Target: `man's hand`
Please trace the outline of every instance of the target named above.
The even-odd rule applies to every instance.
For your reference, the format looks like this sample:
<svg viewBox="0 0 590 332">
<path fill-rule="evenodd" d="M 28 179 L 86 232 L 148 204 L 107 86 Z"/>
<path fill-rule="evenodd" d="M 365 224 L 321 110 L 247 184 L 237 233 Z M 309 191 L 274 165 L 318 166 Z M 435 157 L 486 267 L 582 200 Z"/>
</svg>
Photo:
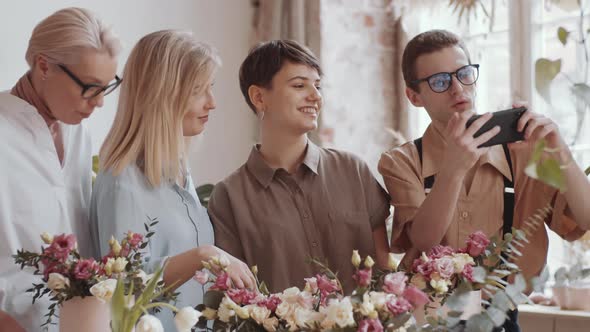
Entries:
<svg viewBox="0 0 590 332">
<path fill-rule="evenodd" d="M 489 147 L 479 148 L 479 146 L 492 138 L 500 132 L 500 127 L 496 126 L 478 137 L 474 139 L 474 134 L 488 121 L 492 118 L 492 113 L 487 113 L 483 115 L 466 128 L 467 120 L 475 113 L 471 112 L 463 112 L 462 114 L 456 113 L 452 116 L 448 123 L 444 133 L 447 145 L 442 163 L 442 172 L 448 172 L 445 174 L 457 174 L 463 176 L 468 170 L 472 168 L 480 157 L 489 151 Z"/>
</svg>

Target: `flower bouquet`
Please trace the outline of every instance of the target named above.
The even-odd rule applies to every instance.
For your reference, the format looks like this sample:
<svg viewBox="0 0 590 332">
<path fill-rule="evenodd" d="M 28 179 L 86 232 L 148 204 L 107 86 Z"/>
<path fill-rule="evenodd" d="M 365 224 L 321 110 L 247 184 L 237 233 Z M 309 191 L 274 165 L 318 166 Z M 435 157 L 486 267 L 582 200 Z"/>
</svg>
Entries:
<svg viewBox="0 0 590 332">
<path fill-rule="evenodd" d="M 514 306 L 527 300 L 523 293 L 526 284 L 520 275 L 514 284 L 510 284 L 501 278 L 518 273 L 517 267 L 499 254 L 503 249 L 511 253 L 513 237 L 487 239 L 480 231 L 470 236 L 466 247 L 459 250 L 438 246 L 415 261 L 411 271 L 407 272 L 398 270 L 398 263 L 391 253 L 387 269 L 383 271 L 374 268 L 374 261 L 369 255 L 363 260 L 355 250 L 351 262 L 355 267 L 353 278 L 357 288 L 349 295 L 345 295 L 335 274 L 319 261 L 313 260 L 321 269 L 321 273 L 307 279 L 303 290 L 293 287 L 276 294 L 269 294 L 264 283 L 258 282 L 258 290 L 236 289 L 232 284 L 220 259 L 204 262 L 205 270 L 196 272 L 195 279 L 202 284 L 212 284 L 204 299 L 204 303 L 196 308 L 202 311 L 202 317 L 197 326 L 204 328 L 207 320 L 215 320 L 215 330 L 236 331 L 305 331 L 320 330 L 345 331 L 490 331 L 496 326 L 501 326 L 506 317 L 506 312 Z M 460 317 L 467 303 L 470 290 L 485 289 L 491 300 L 485 302 L 487 309 L 462 323 Z M 428 313 L 425 324 L 417 323 L 413 317 L 415 312 L 420 310 L 437 299 L 447 305 L 446 315 Z M 257 269 L 253 266 L 252 271 L 256 275 Z M 523 235 L 517 231 L 518 238 Z"/>
<path fill-rule="evenodd" d="M 54 319 L 57 315 L 57 311 L 61 306 L 60 321 L 60 331 L 66 331 L 70 329 L 79 330 L 79 319 L 82 314 L 92 323 L 85 322 L 85 326 L 91 326 L 98 331 L 110 331 L 110 317 L 109 302 L 117 285 L 117 280 L 121 280 L 125 288 L 136 294 L 141 294 L 150 283 L 151 278 L 141 268 L 143 260 L 142 249 L 148 245 L 149 238 L 154 234 L 149 229 L 158 222 L 152 219 L 150 224 L 145 225 L 147 232 L 146 236 L 136 233 L 128 232 L 120 242 L 113 237 L 109 240 L 110 252 L 98 261 L 93 258 L 84 258 L 79 255 L 75 236 L 71 234 L 63 234 L 55 236 L 43 233 L 41 237 L 46 246 L 42 247 L 40 253 L 20 250 L 13 256 L 16 264 L 20 265 L 21 269 L 28 267 L 33 268 L 35 274 L 43 276 L 40 283 L 34 285 L 26 291 L 33 293 L 33 302 L 42 296 L 49 296 L 52 303 L 48 308 L 47 320 L 43 325 L 54 324 Z M 174 298 L 175 294 L 159 291 L 166 301 Z M 151 285 L 159 290 L 163 290 L 163 282 L 159 281 Z"/>
</svg>

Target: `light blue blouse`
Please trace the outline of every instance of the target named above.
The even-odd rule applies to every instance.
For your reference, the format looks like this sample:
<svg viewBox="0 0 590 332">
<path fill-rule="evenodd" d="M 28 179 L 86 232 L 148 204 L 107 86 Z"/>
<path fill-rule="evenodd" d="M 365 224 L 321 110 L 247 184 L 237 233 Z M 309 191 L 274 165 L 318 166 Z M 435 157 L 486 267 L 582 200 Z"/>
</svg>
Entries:
<svg viewBox="0 0 590 332">
<path fill-rule="evenodd" d="M 129 230 L 145 235 L 144 223 L 149 223 L 149 219 L 156 219 L 160 222 L 151 229 L 156 232 L 150 239 L 149 245 L 146 250 L 144 269 L 147 274 L 153 273 L 167 257 L 178 254 L 195 247 L 214 243 L 213 228 L 206 210 L 200 203 L 191 176 L 187 175 L 185 188 L 172 184 L 164 184 L 157 188 L 152 188 L 137 165 L 127 167 L 120 175 L 114 177 L 110 171 L 99 173 L 94 184 L 90 212 L 91 233 L 95 249 L 95 256 L 102 256 L 110 252 L 108 242 L 113 234 L 119 241 Z M 176 305 L 179 309 L 185 306 L 195 306 L 201 303 L 206 289 L 194 280 L 189 280 L 177 289 L 180 293 Z M 156 315 L 161 320 L 166 331 L 175 331 L 173 315 L 169 309 L 164 309 Z"/>
</svg>

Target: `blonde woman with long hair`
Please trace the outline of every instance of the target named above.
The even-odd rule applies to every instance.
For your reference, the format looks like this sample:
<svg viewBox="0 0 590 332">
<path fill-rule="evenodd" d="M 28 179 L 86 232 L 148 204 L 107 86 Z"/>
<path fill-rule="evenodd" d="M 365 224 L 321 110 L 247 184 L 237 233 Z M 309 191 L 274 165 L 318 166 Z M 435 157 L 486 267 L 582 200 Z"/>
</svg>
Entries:
<svg viewBox="0 0 590 332">
<path fill-rule="evenodd" d="M 190 33 L 170 30 L 153 32 L 142 38 L 133 49 L 127 61 L 124 71 L 125 80 L 122 85 L 117 113 L 112 127 L 100 151 L 101 172 L 95 182 L 91 206 L 92 231 L 100 253 L 104 255 L 110 251 L 107 243 L 112 234 L 119 237 L 128 231 L 141 232 L 149 218 L 160 220 L 148 247 L 149 254 L 145 266 L 149 273 L 159 266 L 165 266 L 163 278 L 166 284 L 177 283 L 180 294 L 178 306 L 196 305 L 202 302 L 204 287 L 190 279 L 208 258 L 227 254 L 213 245 L 214 233 L 206 209 L 201 206 L 187 164 L 187 151 L 189 138 L 201 133 L 215 104 L 212 88 L 215 73 L 220 64 L 219 56 L 209 45 L 197 42 Z M 246 264 L 228 255 L 230 277 L 238 287 L 254 287 L 255 281 Z M 173 324 L 171 313 L 164 311 L 159 314 L 165 328 L 172 328 Z"/>
<path fill-rule="evenodd" d="M 116 89 L 121 80 L 116 76 L 117 60 L 120 44 L 109 28 L 90 11 L 80 8 L 68 8 L 57 11 L 40 22 L 33 30 L 25 56 L 29 69 L 9 92 L 0 92 L 0 155 L 2 159 L 0 166 L 0 275 L 0 331 L 40 330 L 50 303 L 45 296 L 32 304 L 31 294 L 24 292 L 34 283 L 41 283 L 40 277 L 28 271 L 21 271 L 12 258 L 18 249 L 36 251 L 43 245 L 38 233 L 44 231 L 52 234 L 75 233 L 82 254 L 89 255 L 88 208 L 91 195 L 91 140 L 81 121 L 90 116 L 96 107 L 102 107 L 104 96 Z M 50 325 L 49 330 L 57 329 Z"/>
</svg>

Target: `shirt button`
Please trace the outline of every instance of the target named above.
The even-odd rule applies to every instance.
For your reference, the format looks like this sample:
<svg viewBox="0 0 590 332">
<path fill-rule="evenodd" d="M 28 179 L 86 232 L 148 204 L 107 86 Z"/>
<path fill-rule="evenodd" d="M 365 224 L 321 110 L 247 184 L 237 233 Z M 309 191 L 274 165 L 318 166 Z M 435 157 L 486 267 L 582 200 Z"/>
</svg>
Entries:
<svg viewBox="0 0 590 332">
<path fill-rule="evenodd" d="M 302 215 L 303 218 L 306 219 L 310 216 L 305 212 L 303 212 Z"/>
<path fill-rule="evenodd" d="M 315 242 L 312 242 L 312 247 L 317 247 L 318 243 L 317 245 L 317 242 L 313 241 Z"/>
<path fill-rule="evenodd" d="M 465 211 L 464 210 L 461 214 L 461 218 L 465 219 L 466 218 L 469 216 L 469 213 Z"/>
</svg>

